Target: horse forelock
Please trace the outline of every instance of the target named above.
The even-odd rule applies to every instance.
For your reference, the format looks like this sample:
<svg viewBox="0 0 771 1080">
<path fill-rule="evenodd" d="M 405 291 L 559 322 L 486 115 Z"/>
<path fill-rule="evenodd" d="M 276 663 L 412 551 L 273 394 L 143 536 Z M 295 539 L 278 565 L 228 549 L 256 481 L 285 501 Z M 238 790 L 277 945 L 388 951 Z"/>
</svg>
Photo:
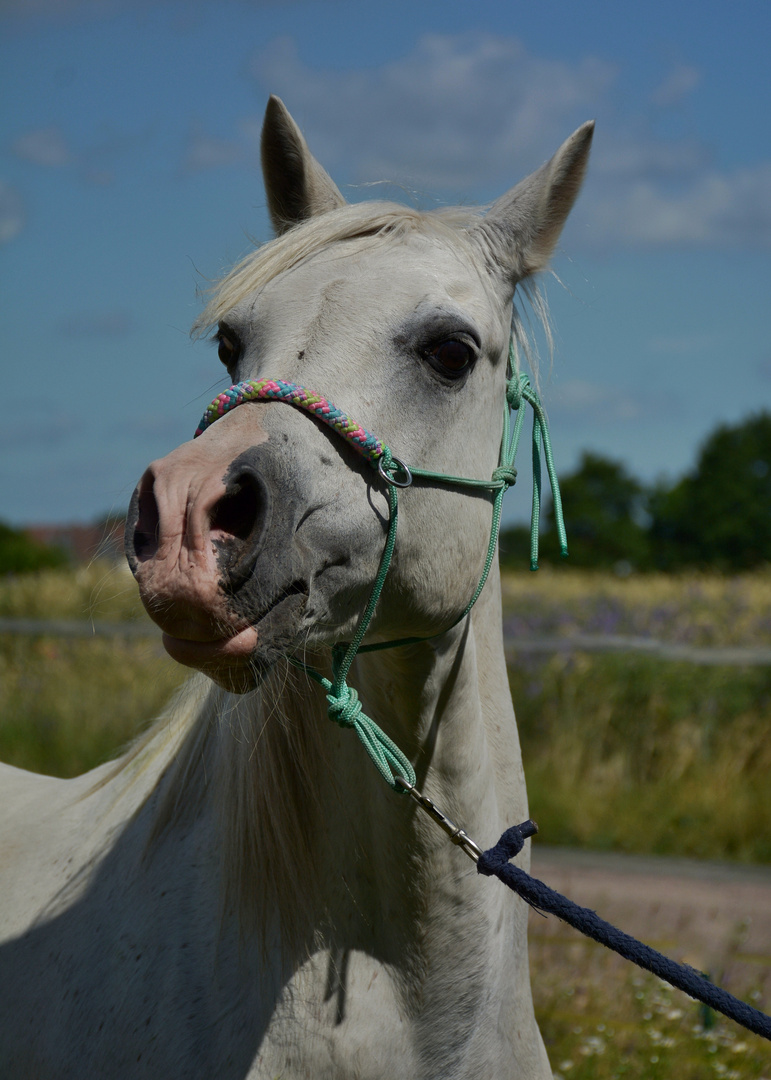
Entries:
<svg viewBox="0 0 771 1080">
<path fill-rule="evenodd" d="M 468 235 L 479 223 L 488 207 L 447 207 L 424 211 L 394 203 L 373 201 L 346 205 L 300 223 L 274 239 L 258 247 L 246 256 L 208 290 L 208 302 L 190 331 L 195 339 L 205 336 L 231 311 L 279 275 L 292 269 L 305 260 L 345 241 L 369 241 L 375 244 L 399 244 L 408 236 L 416 234 L 445 241 L 462 248 L 481 274 L 485 273 L 486 257 Z M 515 295 L 511 319 L 511 334 L 517 371 L 525 358 L 538 388 L 539 351 L 530 318 L 523 313 Z M 547 302 L 535 276 L 518 283 L 518 287 L 544 337 L 550 362 L 553 351 L 551 324 Z"/>
<path fill-rule="evenodd" d="M 197 337 L 204 335 L 230 311 L 281 274 L 338 243 L 355 240 L 371 240 L 373 244 L 398 243 L 411 234 L 421 234 L 430 237 L 443 238 L 452 243 L 466 243 L 471 252 L 473 245 L 464 237 L 479 221 L 484 208 L 448 207 L 425 212 L 389 202 L 364 202 L 344 206 L 300 223 L 282 235 L 252 251 L 209 290 L 209 302 L 193 326 L 192 333 Z"/>
</svg>

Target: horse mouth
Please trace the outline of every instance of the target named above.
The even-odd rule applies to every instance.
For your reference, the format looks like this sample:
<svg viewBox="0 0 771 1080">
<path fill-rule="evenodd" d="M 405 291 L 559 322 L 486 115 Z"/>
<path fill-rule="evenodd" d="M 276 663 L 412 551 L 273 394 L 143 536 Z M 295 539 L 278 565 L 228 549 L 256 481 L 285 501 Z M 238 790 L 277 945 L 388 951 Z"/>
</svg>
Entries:
<svg viewBox="0 0 771 1080">
<path fill-rule="evenodd" d="M 169 655 L 179 663 L 203 672 L 225 689 L 237 693 L 245 693 L 259 685 L 269 670 L 297 644 L 308 600 L 308 587 L 306 583 L 296 583 L 288 589 L 248 626 L 236 629 L 230 634 L 215 636 L 209 639 L 196 637 L 178 637 L 164 631 L 163 645 Z"/>
</svg>

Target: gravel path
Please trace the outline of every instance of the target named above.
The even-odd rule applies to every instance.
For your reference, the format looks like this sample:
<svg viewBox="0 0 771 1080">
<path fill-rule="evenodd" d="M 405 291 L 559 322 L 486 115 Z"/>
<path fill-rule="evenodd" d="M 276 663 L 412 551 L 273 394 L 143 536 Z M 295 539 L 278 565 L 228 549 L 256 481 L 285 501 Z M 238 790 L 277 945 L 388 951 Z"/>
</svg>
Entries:
<svg viewBox="0 0 771 1080">
<path fill-rule="evenodd" d="M 771 1000 L 771 867 L 744 866 L 684 859 L 630 856 L 553 848 L 535 843 L 532 854 L 532 874 L 581 905 L 594 909 L 600 916 L 677 960 L 688 962 L 728 990 L 739 995 L 761 988 L 764 1000 Z M 530 920 L 531 936 L 541 939 L 577 933 L 554 918 L 545 919 L 533 913 Z"/>
</svg>

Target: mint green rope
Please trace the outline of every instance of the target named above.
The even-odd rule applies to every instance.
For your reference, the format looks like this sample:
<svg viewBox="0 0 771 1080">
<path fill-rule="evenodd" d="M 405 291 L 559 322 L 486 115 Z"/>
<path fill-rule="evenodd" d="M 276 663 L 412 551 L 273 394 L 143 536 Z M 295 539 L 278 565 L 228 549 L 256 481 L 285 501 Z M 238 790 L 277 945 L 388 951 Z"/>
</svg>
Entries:
<svg viewBox="0 0 771 1080">
<path fill-rule="evenodd" d="M 526 375 L 520 373 L 509 378 L 507 389 L 507 405 L 518 413 L 512 443 L 515 456 L 525 412 L 519 408 L 523 400 L 530 404 L 534 413 L 532 437 L 532 459 L 533 481 L 530 547 L 530 569 L 535 572 L 538 568 L 540 507 L 541 503 L 541 445 L 545 461 L 553 498 L 555 523 L 559 541 L 561 557 L 566 558 L 568 554 L 567 537 L 564 521 L 562 504 L 545 411 L 539 397 L 531 385 Z M 515 364 L 514 349 L 512 341 L 509 348 L 509 370 L 513 371 Z"/>
<path fill-rule="evenodd" d="M 328 717 L 342 728 L 353 728 L 373 763 L 386 783 L 396 791 L 404 791 L 393 778 L 401 776 L 414 786 L 416 782 L 415 771 L 409 759 L 382 729 L 364 713 L 356 690 L 340 680 L 337 668 L 340 646 L 333 649 L 333 680 L 328 679 L 295 657 L 289 657 L 289 662 L 302 670 L 327 691 Z"/>
<path fill-rule="evenodd" d="M 393 741 L 363 710 L 355 688 L 349 687 L 346 680 L 357 652 L 368 650 L 361 645 L 372 618 L 386 579 L 394 551 L 398 521 L 398 488 L 388 484 L 389 520 L 386 541 L 373 587 L 364 612 L 350 643 L 336 645 L 332 651 L 332 681 L 326 678 L 312 668 L 296 658 L 290 657 L 290 662 L 304 671 L 327 691 L 328 717 L 340 726 L 353 728 L 373 763 L 387 784 L 399 793 L 405 790 L 395 782 L 395 776 L 401 776 L 414 786 L 416 782 L 416 775 L 411 762 Z M 387 446 L 383 448 L 384 469 L 387 473 L 392 467 L 392 455 Z M 397 643 L 385 643 L 380 647 L 392 647 Z"/>
<path fill-rule="evenodd" d="M 386 541 L 372 591 L 351 642 L 338 644 L 332 650 L 332 681 L 326 678 L 298 659 L 290 656 L 289 660 L 327 690 L 328 716 L 340 726 L 353 728 L 381 776 L 393 790 L 403 793 L 406 789 L 394 779 L 399 775 L 414 787 L 416 775 L 411 762 L 382 729 L 364 712 L 356 690 L 347 685 L 347 677 L 357 654 L 418 643 L 447 632 L 466 618 L 481 594 L 494 563 L 505 492 L 516 482 L 517 473 L 514 465 L 524 421 L 523 400 L 532 406 L 534 414 L 532 444 L 533 466 L 533 494 L 531 520 L 531 570 L 538 569 L 538 539 L 541 493 L 541 450 L 542 446 L 554 502 L 554 511 L 562 557 L 567 556 L 567 542 L 558 483 L 545 413 L 539 398 L 525 374 L 514 373 L 508 378 L 499 463 L 490 480 L 454 476 L 417 468 L 409 468 L 413 477 L 445 484 L 494 491 L 490 536 L 483 570 L 474 593 L 462 612 L 449 627 L 428 638 L 412 637 L 364 645 L 363 640 L 371 622 L 385 583 L 395 548 L 398 517 L 398 488 L 388 484 L 389 520 Z M 387 476 L 398 472 L 390 449 L 384 445 L 380 465 Z M 513 343 L 509 355 L 510 373 L 514 367 Z M 512 430 L 510 409 L 517 413 Z"/>
</svg>

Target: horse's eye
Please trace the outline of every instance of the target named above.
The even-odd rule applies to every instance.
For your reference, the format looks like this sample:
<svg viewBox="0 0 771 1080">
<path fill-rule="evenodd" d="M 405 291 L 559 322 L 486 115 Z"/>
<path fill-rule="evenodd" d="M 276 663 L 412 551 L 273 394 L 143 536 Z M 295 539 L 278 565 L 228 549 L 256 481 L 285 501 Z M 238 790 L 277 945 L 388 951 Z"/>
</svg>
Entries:
<svg viewBox="0 0 771 1080">
<path fill-rule="evenodd" d="M 471 366 L 475 358 L 475 353 L 471 346 L 462 340 L 451 339 L 441 343 L 429 351 L 429 356 L 434 366 L 441 372 L 452 377 L 457 377 L 465 373 Z"/>
<path fill-rule="evenodd" d="M 238 359 L 240 351 L 240 344 L 235 336 L 229 331 L 221 327 L 216 336 L 216 340 L 218 344 L 218 355 L 219 359 L 228 369 L 232 367 Z"/>
</svg>

